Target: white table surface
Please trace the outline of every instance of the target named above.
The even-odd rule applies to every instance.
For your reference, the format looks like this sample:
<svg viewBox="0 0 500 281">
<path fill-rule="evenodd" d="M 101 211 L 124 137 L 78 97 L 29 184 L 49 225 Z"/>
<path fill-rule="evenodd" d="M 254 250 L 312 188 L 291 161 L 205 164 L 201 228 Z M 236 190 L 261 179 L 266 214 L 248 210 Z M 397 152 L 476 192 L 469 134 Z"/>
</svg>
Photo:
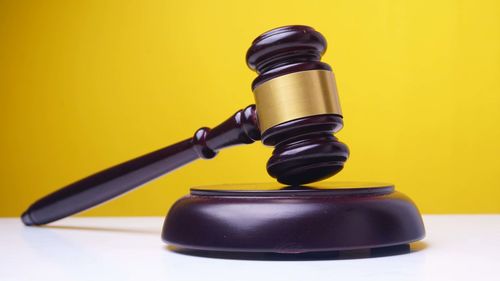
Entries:
<svg viewBox="0 0 500 281">
<path fill-rule="evenodd" d="M 500 280 L 500 215 L 424 215 L 427 236 L 423 241 L 412 245 L 412 251 L 407 254 L 379 257 L 364 257 L 358 253 L 352 253 L 341 258 L 321 260 L 290 260 L 286 259 L 270 260 L 247 260 L 234 258 L 208 257 L 188 255 L 175 252 L 166 247 L 160 239 L 160 235 L 163 219 L 158 217 L 118 218 L 71 218 L 55 223 L 50 227 L 26 227 L 17 219 L 12 218 L 0 219 L 0 281 L 45 280 L 83 280 L 87 281 L 106 280 L 254 280 L 260 281 L 265 280 L 385 280 Z"/>
</svg>

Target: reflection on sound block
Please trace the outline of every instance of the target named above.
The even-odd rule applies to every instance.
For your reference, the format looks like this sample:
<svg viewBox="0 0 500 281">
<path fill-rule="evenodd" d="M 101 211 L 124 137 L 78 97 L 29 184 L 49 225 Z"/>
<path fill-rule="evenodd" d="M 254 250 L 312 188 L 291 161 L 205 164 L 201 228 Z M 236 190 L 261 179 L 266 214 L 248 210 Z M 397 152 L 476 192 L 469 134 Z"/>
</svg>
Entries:
<svg viewBox="0 0 500 281">
<path fill-rule="evenodd" d="M 419 251 L 427 245 L 422 242 L 416 242 L 411 245 L 407 244 L 368 249 L 353 250 L 331 251 L 316 252 L 296 253 L 292 254 L 288 253 L 252 252 L 234 252 L 216 251 L 198 250 L 177 248 L 172 246 L 167 246 L 166 248 L 171 251 L 179 254 L 193 256 L 210 258 L 223 259 L 248 260 L 284 261 L 298 261 L 321 260 L 335 260 L 358 259 L 375 258 L 406 254 Z"/>
<path fill-rule="evenodd" d="M 208 186 L 193 188 L 190 194 L 177 201 L 170 210 L 164 224 L 162 235 L 163 240 L 172 246 L 181 249 L 234 252 L 294 253 L 325 252 L 379 248 L 407 244 L 422 239 L 426 233 L 419 211 L 411 200 L 403 194 L 395 190 L 394 185 L 377 183 L 338 182 L 314 184 L 305 186 L 284 186 L 277 184 L 251 184 Z"/>
</svg>

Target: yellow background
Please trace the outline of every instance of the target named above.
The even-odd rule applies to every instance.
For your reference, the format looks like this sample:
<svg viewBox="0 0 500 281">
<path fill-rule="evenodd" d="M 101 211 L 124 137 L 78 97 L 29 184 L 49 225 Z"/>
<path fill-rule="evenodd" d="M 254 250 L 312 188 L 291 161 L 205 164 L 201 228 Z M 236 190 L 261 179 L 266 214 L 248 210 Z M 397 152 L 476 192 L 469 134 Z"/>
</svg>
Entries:
<svg viewBox="0 0 500 281">
<path fill-rule="evenodd" d="M 329 40 L 329 48 L 324 58 L 335 70 L 345 118 L 345 127 L 337 136 L 351 148 L 352 154 L 344 170 L 334 179 L 390 181 L 416 201 L 423 213 L 500 213 L 500 1 L 268 1 L 16 1 L 0 0 L 0 216 L 16 216 L 35 199 L 64 185 L 98 170 L 188 137 L 200 126 L 214 126 L 237 110 L 254 102 L 249 86 L 255 75 L 245 66 L 244 55 L 252 40 L 267 29 L 289 24 L 304 24 L 313 26 Z M 207 184 L 269 181 L 264 165 L 273 150 L 258 143 L 222 151 L 214 160 L 196 162 L 114 201 L 89 211 L 85 215 L 163 215 L 175 200 L 188 192 L 189 186 Z"/>
</svg>

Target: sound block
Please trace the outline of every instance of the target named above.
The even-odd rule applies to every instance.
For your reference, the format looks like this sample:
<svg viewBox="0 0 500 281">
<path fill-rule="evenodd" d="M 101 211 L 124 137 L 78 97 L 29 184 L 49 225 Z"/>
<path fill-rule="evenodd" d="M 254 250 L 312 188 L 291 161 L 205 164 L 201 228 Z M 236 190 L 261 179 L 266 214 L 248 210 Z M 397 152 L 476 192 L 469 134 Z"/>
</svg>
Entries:
<svg viewBox="0 0 500 281">
<path fill-rule="evenodd" d="M 284 186 L 277 184 L 250 184 L 207 186 L 192 188 L 190 194 L 178 200 L 169 211 L 163 226 L 162 239 L 168 244 L 183 249 L 215 251 L 290 253 L 298 253 L 378 248 L 405 244 L 422 239 L 425 235 L 424 225 L 417 207 L 407 196 L 395 190 L 393 184 L 336 182 L 338 183 L 321 183 L 304 186 Z"/>
</svg>

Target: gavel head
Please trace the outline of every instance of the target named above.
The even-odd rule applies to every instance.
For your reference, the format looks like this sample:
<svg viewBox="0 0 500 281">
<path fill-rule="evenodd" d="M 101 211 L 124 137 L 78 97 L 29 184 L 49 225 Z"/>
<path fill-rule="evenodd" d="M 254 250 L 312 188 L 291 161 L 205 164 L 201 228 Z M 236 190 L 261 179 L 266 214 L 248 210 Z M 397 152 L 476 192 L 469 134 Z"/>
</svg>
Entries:
<svg viewBox="0 0 500 281">
<path fill-rule="evenodd" d="M 272 155 L 267 164 L 268 173 L 282 183 L 292 185 L 306 184 L 333 176 L 342 169 L 349 154 L 347 146 L 336 139 L 333 134 L 339 131 L 343 125 L 342 116 L 334 76 L 330 66 L 320 60 L 326 49 L 326 40 L 320 33 L 307 26 L 285 26 L 268 31 L 255 39 L 246 56 L 248 66 L 260 75 L 251 83 L 256 105 L 259 125 L 263 144 L 275 147 Z"/>
</svg>

